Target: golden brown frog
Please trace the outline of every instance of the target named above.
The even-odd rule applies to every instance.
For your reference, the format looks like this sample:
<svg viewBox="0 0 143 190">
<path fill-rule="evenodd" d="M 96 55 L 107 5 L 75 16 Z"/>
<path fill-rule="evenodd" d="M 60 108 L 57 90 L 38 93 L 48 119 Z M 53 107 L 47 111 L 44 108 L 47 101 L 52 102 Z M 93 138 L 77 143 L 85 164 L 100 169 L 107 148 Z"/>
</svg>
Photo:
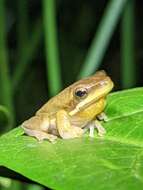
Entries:
<svg viewBox="0 0 143 190">
<path fill-rule="evenodd" d="M 105 130 L 97 119 L 97 118 L 105 120 L 106 118 L 103 112 L 105 106 L 106 100 L 106 95 L 111 91 L 113 87 L 113 83 L 109 76 L 108 77 L 104 71 L 99 71 L 94 75 L 89 77 L 78 81 L 68 87 L 61 92 L 57 95 L 49 100 L 42 108 L 38 110 L 34 116 L 22 123 L 22 127 L 27 135 L 36 137 L 39 140 L 47 139 L 50 141 L 54 141 L 58 136 L 64 139 L 68 139 L 82 136 L 86 128 L 90 128 L 90 136 L 94 136 L 93 135 L 94 128 L 97 128 L 99 136 L 102 136 L 105 132 Z"/>
</svg>

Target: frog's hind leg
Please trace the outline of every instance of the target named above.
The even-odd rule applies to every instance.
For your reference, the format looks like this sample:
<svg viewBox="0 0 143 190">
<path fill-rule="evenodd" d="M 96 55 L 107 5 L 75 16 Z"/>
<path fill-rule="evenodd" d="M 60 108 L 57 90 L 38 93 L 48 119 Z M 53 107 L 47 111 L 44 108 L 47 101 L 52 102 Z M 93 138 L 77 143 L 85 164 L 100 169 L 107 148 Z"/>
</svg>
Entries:
<svg viewBox="0 0 143 190">
<path fill-rule="evenodd" d="M 32 136 L 36 138 L 40 141 L 45 140 L 43 139 L 47 139 L 52 142 L 57 138 L 57 137 L 51 134 L 48 134 L 49 122 L 49 117 L 45 117 L 44 115 L 39 115 L 41 116 L 35 116 L 27 120 L 23 123 L 21 127 L 23 128 L 25 133 L 30 136 Z"/>
<path fill-rule="evenodd" d="M 58 137 L 51 134 L 46 133 L 42 131 L 37 130 L 33 130 L 25 128 L 24 129 L 24 130 L 27 135 L 35 137 L 38 141 L 43 141 L 45 139 L 49 140 L 50 142 L 54 142 L 57 138 Z"/>
<path fill-rule="evenodd" d="M 70 122 L 70 117 L 66 111 L 65 110 L 61 110 L 57 112 L 56 117 L 56 122 L 58 131 L 61 137 L 61 138 L 66 139 L 74 138 L 79 137 L 81 137 L 82 136 L 84 132 L 82 128 L 81 130 L 81 128 L 72 126 Z"/>
</svg>

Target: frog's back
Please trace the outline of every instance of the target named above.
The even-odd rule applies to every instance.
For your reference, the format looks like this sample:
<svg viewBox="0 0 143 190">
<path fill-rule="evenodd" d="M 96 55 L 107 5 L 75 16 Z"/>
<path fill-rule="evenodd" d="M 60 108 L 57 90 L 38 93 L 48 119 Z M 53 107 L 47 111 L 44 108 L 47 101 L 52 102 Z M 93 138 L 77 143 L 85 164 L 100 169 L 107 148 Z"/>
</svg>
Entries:
<svg viewBox="0 0 143 190">
<path fill-rule="evenodd" d="M 53 97 L 39 109 L 36 113 L 36 115 L 38 115 L 42 113 L 46 113 L 50 116 L 56 114 L 57 112 L 58 111 L 62 109 L 68 110 L 66 109 L 70 108 L 70 100 L 71 102 L 70 95 L 70 87 L 67 88 L 62 91 L 57 95 Z"/>
<path fill-rule="evenodd" d="M 98 73 L 94 75 L 78 81 L 66 88 L 57 95 L 50 99 L 46 104 L 41 107 L 41 109 L 37 111 L 36 115 L 43 113 L 47 113 L 50 116 L 56 114 L 59 110 L 63 109 L 67 111 L 68 112 L 74 109 L 78 103 L 75 98 L 73 94 L 74 94 L 75 89 L 83 87 L 89 89 L 93 89 L 91 88 L 96 86 L 95 85 L 99 83 L 106 78 L 106 74 L 103 72 L 98 72 Z"/>
</svg>

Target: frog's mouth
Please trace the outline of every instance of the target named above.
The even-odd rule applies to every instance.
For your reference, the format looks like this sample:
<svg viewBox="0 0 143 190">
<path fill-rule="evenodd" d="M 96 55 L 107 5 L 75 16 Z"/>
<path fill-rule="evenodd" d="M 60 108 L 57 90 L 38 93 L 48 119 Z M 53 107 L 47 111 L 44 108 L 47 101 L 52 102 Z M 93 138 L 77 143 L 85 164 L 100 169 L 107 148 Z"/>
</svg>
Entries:
<svg viewBox="0 0 143 190">
<path fill-rule="evenodd" d="M 110 91 L 111 91 L 113 87 L 113 83 L 111 81 L 110 83 L 102 88 L 98 89 L 98 91 L 95 91 L 91 94 L 84 100 L 82 101 L 78 104 L 77 105 L 69 114 L 71 116 L 72 116 L 81 111 L 85 109 L 91 105 L 95 103 L 101 99 L 101 98 L 105 98 Z"/>
</svg>

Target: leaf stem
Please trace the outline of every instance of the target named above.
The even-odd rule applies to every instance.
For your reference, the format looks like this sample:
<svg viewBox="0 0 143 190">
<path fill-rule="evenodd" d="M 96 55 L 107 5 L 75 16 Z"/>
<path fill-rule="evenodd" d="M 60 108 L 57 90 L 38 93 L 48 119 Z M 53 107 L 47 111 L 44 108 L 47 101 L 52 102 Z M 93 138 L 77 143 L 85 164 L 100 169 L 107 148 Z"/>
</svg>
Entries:
<svg viewBox="0 0 143 190">
<path fill-rule="evenodd" d="M 43 14 L 45 33 L 45 44 L 46 58 L 47 74 L 47 78 L 49 86 L 50 95 L 54 95 L 60 90 L 62 86 L 60 70 L 59 59 L 58 45 L 57 38 L 56 18 L 56 14 L 55 9 L 56 9 L 55 4 L 55 0 L 43 0 Z"/>
<path fill-rule="evenodd" d="M 38 19 L 34 27 L 32 28 L 34 28 L 32 33 L 31 36 L 30 41 L 28 38 L 25 44 L 25 47 L 24 47 L 21 55 L 19 55 L 19 63 L 16 68 L 15 71 L 13 78 L 13 87 L 16 92 L 16 88 L 17 89 L 20 82 L 26 70 L 26 69 L 29 65 L 29 64 L 34 56 L 34 54 L 37 49 L 37 47 L 41 39 L 42 33 L 42 24 L 41 19 Z"/>
<path fill-rule="evenodd" d="M 87 76 L 91 74 L 98 68 L 100 64 L 103 59 L 104 55 L 106 51 L 111 38 L 119 19 L 121 13 L 124 6 L 127 1 L 128 0 L 110 0 L 109 4 L 107 6 L 101 21 L 96 34 L 87 53 L 83 66 L 79 74 L 78 78 L 81 78 Z"/>
<path fill-rule="evenodd" d="M 6 20 L 5 13 L 5 2 L 6 1 L 2 0 L 0 2 L 0 78 L 1 96 L 1 100 L 2 104 L 6 106 L 8 109 L 11 115 L 12 115 L 13 121 L 14 123 L 14 110 L 13 99 L 13 95 L 11 83 L 10 74 L 8 63 L 8 49 L 6 43 L 6 29 L 5 22 L 6 24 L 5 18 Z"/>
<path fill-rule="evenodd" d="M 128 88 L 133 87 L 136 83 L 136 71 L 135 58 L 134 35 L 134 16 L 135 18 L 134 11 L 134 0 L 130 0 L 132 1 L 128 1 L 127 5 L 125 8 L 122 20 L 121 27 L 121 62 L 122 62 L 121 66 L 121 70 L 122 84 L 123 88 Z"/>
</svg>

